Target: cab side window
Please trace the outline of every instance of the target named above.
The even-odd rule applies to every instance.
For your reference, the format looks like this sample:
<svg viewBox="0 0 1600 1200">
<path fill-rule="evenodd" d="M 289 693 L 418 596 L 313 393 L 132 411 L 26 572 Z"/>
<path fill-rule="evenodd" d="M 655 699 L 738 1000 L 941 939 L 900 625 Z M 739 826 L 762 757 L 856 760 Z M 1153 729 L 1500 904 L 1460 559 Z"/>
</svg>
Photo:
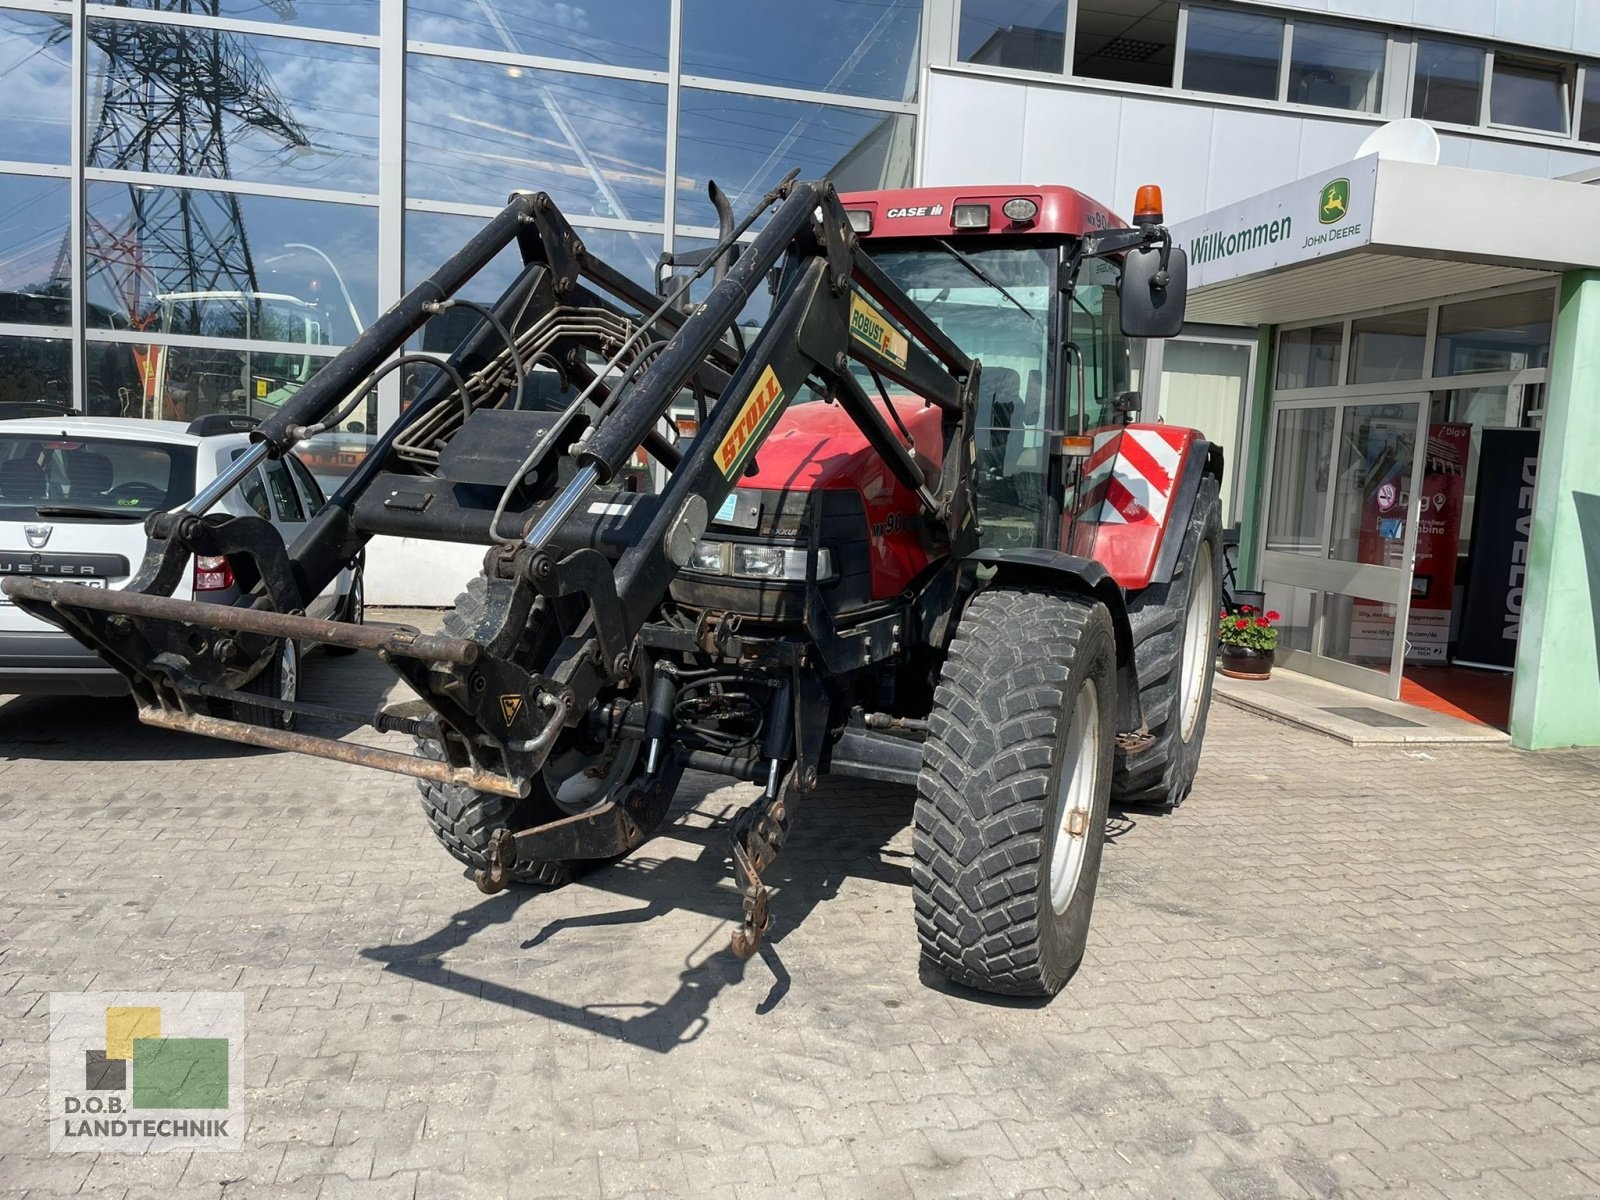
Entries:
<svg viewBox="0 0 1600 1200">
<path fill-rule="evenodd" d="M 278 521 L 301 523 L 306 519 L 303 508 L 288 471 L 280 460 L 268 462 L 266 469 L 267 479 Z"/>
</svg>

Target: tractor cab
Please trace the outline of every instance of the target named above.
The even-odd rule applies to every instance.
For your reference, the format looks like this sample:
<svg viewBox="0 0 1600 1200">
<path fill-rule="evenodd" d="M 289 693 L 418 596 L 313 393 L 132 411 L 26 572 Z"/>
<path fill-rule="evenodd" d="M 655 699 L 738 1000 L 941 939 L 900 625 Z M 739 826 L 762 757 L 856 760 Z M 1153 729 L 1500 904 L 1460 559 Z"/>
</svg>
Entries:
<svg viewBox="0 0 1600 1200">
<path fill-rule="evenodd" d="M 927 188 L 845 195 L 840 198 L 873 259 L 947 336 L 982 365 L 975 420 L 977 506 L 983 547 L 1070 549 L 1090 557 L 1100 508 L 1085 501 L 1086 460 L 1137 418 L 1134 339 L 1123 319 L 1124 269 L 1119 257 L 1096 254 L 1092 239 L 1139 232 L 1103 206 L 1069 187 Z M 1146 210 L 1135 219 L 1158 218 L 1159 197 L 1142 194 Z"/>
</svg>

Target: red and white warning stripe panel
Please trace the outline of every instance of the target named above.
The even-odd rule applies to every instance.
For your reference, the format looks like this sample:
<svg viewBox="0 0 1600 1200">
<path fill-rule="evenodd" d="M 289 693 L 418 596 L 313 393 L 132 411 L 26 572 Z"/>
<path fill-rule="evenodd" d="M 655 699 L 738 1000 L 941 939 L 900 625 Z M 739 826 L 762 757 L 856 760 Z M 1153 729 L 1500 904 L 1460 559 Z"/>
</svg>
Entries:
<svg viewBox="0 0 1600 1200">
<path fill-rule="evenodd" d="M 1196 434 L 1190 429 L 1143 423 L 1100 432 L 1084 466 L 1074 550 L 1079 553 L 1091 552 L 1124 587 L 1140 587 L 1149 581 L 1165 528 L 1167 515 L 1186 453 Z"/>
</svg>

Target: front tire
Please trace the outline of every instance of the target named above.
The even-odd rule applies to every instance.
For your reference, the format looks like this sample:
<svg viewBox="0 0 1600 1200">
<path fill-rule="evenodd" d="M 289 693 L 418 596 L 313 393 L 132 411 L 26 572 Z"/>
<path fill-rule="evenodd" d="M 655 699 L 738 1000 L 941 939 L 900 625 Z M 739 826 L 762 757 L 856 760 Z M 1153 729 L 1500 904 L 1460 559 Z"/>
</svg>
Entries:
<svg viewBox="0 0 1600 1200">
<path fill-rule="evenodd" d="M 1109 615 L 1100 603 L 1040 588 L 991 587 L 972 598 L 961 618 L 935 693 L 915 808 L 913 886 L 922 954 L 953 981 L 985 991 L 1022 996 L 1051 996 L 1065 985 L 1084 955 L 1103 847 L 1117 706 L 1114 633 Z"/>
<path fill-rule="evenodd" d="M 462 786 L 418 780 L 422 809 L 435 836 L 455 859 L 475 871 L 490 868 L 489 846 L 495 833 L 503 828 L 515 833 L 612 800 L 622 805 L 629 789 L 651 789 L 653 796 L 642 807 L 655 812 L 661 799 L 675 790 L 682 771 L 675 754 L 664 755 L 654 777 L 644 777 L 643 760 L 636 743 L 621 748 L 612 758 L 612 768 L 592 778 L 586 770 L 594 762 L 573 749 L 552 754 L 544 772 L 534 780 L 529 796 L 515 799 Z M 443 631 L 450 636 L 469 638 L 482 620 L 486 605 L 486 583 L 482 576 L 473 580 L 443 620 Z M 513 881 L 555 887 L 569 882 L 583 864 L 575 861 L 518 859 L 509 873 Z M 418 753 L 442 761 L 444 752 L 435 739 L 416 739 Z"/>
</svg>

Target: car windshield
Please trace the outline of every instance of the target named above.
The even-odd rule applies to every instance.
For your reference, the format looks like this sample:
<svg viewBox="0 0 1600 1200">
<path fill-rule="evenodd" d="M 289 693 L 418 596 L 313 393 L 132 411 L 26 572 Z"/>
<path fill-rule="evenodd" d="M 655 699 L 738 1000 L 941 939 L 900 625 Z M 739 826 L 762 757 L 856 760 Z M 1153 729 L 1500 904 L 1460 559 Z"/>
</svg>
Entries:
<svg viewBox="0 0 1600 1200">
<path fill-rule="evenodd" d="M 92 519 L 98 514 L 133 517 L 172 508 L 194 496 L 195 454 L 193 447 L 61 433 L 57 435 L 0 431 L 0 520 L 30 520 L 41 514 Z"/>
</svg>

